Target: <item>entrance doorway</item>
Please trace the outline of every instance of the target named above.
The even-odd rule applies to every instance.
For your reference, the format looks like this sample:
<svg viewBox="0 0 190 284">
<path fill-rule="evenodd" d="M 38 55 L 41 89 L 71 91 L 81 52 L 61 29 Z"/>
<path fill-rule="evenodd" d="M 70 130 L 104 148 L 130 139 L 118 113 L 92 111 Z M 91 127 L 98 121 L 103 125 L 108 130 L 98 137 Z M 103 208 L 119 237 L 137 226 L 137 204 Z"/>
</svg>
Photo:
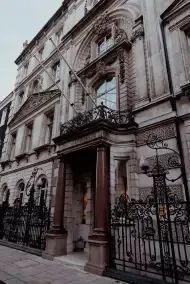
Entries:
<svg viewBox="0 0 190 284">
<path fill-rule="evenodd" d="M 92 150 L 82 151 L 81 152 L 70 155 L 67 160 L 69 169 L 69 173 L 66 177 L 66 197 L 65 201 L 66 208 L 65 215 L 67 222 L 68 240 L 67 253 L 77 252 L 81 252 L 88 253 L 88 238 L 92 233 L 94 226 L 94 209 L 95 191 L 96 169 L 96 152 Z M 71 197 L 69 201 L 69 196 Z"/>
</svg>

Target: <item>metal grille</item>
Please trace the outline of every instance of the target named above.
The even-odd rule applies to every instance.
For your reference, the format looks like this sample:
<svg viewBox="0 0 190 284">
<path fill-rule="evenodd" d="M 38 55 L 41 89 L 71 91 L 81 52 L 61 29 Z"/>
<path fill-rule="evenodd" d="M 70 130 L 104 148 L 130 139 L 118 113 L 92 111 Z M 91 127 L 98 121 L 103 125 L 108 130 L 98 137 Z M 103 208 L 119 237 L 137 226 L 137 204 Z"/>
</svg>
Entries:
<svg viewBox="0 0 190 284">
<path fill-rule="evenodd" d="M 161 193 L 152 192 L 145 202 L 138 200 L 129 200 L 127 196 L 122 195 L 111 212 L 111 235 L 110 266 L 118 271 L 136 273 L 165 280 L 169 283 L 180 283 L 177 281 L 182 280 L 186 282 L 190 282 L 190 235 L 187 202 L 178 202 L 175 196 L 165 196 L 166 191 L 163 196 Z M 159 176 L 156 181 L 160 188 L 162 176 Z"/>
<path fill-rule="evenodd" d="M 43 201 L 39 206 L 29 202 L 22 207 L 19 199 L 15 199 L 14 206 L 9 206 L 8 203 L 4 203 L 0 208 L 0 238 L 3 240 L 30 247 L 43 250 L 45 249 L 46 241 L 46 234 L 49 228 L 49 210 Z"/>
</svg>

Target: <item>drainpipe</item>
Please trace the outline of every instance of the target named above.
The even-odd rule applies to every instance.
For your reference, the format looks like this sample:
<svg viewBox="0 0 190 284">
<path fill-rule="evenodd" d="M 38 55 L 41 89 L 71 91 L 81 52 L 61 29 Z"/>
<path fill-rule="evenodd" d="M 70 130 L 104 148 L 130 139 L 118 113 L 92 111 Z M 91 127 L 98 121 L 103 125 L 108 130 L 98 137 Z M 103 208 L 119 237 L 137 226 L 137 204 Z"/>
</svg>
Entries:
<svg viewBox="0 0 190 284">
<path fill-rule="evenodd" d="M 170 92 L 172 95 L 172 97 L 170 101 L 172 109 L 172 110 L 176 112 L 176 124 L 175 122 L 176 128 L 176 134 L 177 144 L 179 151 L 179 152 L 181 159 L 181 165 L 182 177 L 184 185 L 186 197 L 186 199 L 189 205 L 190 205 L 190 201 L 188 184 L 187 175 L 185 167 L 184 156 L 181 138 L 180 129 L 179 125 L 180 119 L 178 115 L 177 107 L 176 102 L 174 95 L 174 91 L 172 78 L 170 65 L 168 51 L 167 47 L 165 34 L 164 29 L 164 22 L 162 19 L 161 26 L 161 31 L 163 40 L 164 50 L 166 62 L 166 67 L 168 76 L 169 84 L 169 88 Z"/>
</svg>

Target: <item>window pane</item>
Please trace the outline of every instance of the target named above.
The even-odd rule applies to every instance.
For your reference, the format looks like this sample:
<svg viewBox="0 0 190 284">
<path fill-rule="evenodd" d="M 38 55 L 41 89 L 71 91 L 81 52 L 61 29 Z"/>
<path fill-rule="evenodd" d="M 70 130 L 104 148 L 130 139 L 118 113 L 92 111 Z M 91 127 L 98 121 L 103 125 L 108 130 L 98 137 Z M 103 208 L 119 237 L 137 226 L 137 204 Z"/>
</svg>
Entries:
<svg viewBox="0 0 190 284">
<path fill-rule="evenodd" d="M 114 76 L 111 80 L 107 80 L 107 91 L 111 90 L 115 88 L 116 88 L 116 79 Z"/>
<path fill-rule="evenodd" d="M 102 103 L 106 106 L 112 109 L 116 109 L 116 79 L 114 76 L 113 78 L 105 81 L 104 82 L 98 89 L 97 92 L 97 105 L 99 105 Z"/>
<path fill-rule="evenodd" d="M 98 96 L 103 95 L 106 91 L 106 82 L 104 81 L 99 87 L 97 90 L 97 94 Z"/>
</svg>

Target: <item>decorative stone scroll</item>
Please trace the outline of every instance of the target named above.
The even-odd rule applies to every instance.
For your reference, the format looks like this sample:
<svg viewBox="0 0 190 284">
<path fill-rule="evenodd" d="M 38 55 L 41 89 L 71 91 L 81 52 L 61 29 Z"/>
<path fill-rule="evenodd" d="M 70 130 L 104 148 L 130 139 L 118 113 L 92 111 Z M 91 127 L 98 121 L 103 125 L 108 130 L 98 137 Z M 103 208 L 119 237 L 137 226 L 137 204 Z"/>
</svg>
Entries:
<svg viewBox="0 0 190 284">
<path fill-rule="evenodd" d="M 105 13 L 99 17 L 95 23 L 94 26 L 93 30 L 95 34 L 99 36 L 106 31 L 107 31 L 108 24 L 110 23 L 110 16 L 106 13 Z"/>
<path fill-rule="evenodd" d="M 135 42 L 137 38 L 142 39 L 142 38 L 144 35 L 144 28 L 142 24 L 136 28 L 133 32 L 131 38 L 131 42 Z"/>
<path fill-rule="evenodd" d="M 165 125 L 162 126 L 158 126 L 156 129 L 155 126 L 147 130 L 142 131 L 137 134 L 137 146 L 139 146 L 146 145 L 148 138 L 151 135 L 149 134 L 154 134 L 164 140 L 165 140 L 176 137 L 176 131 L 175 124 L 173 123 Z"/>
</svg>

